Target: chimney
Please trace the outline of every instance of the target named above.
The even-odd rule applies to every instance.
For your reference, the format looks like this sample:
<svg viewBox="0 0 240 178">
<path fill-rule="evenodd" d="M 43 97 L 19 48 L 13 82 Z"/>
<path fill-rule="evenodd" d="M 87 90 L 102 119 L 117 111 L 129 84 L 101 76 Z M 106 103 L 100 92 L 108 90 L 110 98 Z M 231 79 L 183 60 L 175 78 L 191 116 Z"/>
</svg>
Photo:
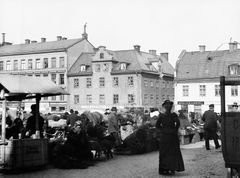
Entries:
<svg viewBox="0 0 240 178">
<path fill-rule="evenodd" d="M 163 57 L 168 61 L 168 53 L 166 52 L 164 53 L 160 53 L 160 56 Z"/>
<path fill-rule="evenodd" d="M 138 45 L 134 45 L 134 49 L 138 52 L 140 52 L 140 47 L 142 46 Z"/>
<path fill-rule="evenodd" d="M 46 42 L 46 38 L 41 38 L 41 42 L 44 43 L 42 42 Z"/>
<path fill-rule="evenodd" d="M 156 56 L 156 50 L 149 50 L 149 54 Z"/>
<path fill-rule="evenodd" d="M 62 40 L 67 40 L 67 38 L 65 37 L 63 37 Z"/>
<path fill-rule="evenodd" d="M 206 46 L 204 45 L 199 45 L 199 51 L 201 52 L 205 52 L 205 50 Z"/>
<path fill-rule="evenodd" d="M 238 42 L 234 41 L 234 45 L 233 49 L 236 50 L 237 50 L 238 46 Z"/>
<path fill-rule="evenodd" d="M 31 41 L 31 43 L 38 43 L 36 42 L 38 41 L 35 40 Z"/>
<path fill-rule="evenodd" d="M 236 42 L 230 42 L 229 45 L 229 51 L 232 52 L 237 49 L 237 47 L 238 43 Z"/>
<path fill-rule="evenodd" d="M 84 31 L 82 35 L 82 38 L 87 40 L 88 39 L 88 35 L 86 31 L 87 25 L 87 23 L 85 23 L 84 26 Z"/>
<path fill-rule="evenodd" d="M 5 41 L 5 33 L 2 33 L 2 45 L 4 45 Z"/>
<path fill-rule="evenodd" d="M 30 39 L 25 39 L 25 44 L 30 44 Z"/>
<path fill-rule="evenodd" d="M 58 41 L 62 40 L 62 36 L 57 36 L 57 41 Z"/>
</svg>

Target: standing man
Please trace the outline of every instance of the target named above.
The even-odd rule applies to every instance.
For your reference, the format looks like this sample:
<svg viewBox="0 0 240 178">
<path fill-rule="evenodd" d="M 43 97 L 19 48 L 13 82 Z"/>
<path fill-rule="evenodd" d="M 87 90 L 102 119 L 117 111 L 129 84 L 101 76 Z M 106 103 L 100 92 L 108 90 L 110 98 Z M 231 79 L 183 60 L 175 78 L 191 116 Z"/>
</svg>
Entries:
<svg viewBox="0 0 240 178">
<path fill-rule="evenodd" d="M 206 150 L 210 150 L 209 141 L 211 139 L 215 140 L 214 141 L 215 147 L 216 149 L 220 148 L 220 146 L 218 142 L 217 129 L 218 129 L 217 125 L 218 117 L 216 113 L 214 111 L 214 104 L 210 104 L 209 106 L 209 110 L 204 112 L 202 119 L 204 123 L 205 140 L 205 144 Z"/>
<path fill-rule="evenodd" d="M 67 116 L 67 125 L 71 125 L 69 127 L 70 129 L 74 126 L 76 121 L 78 120 L 78 116 L 75 114 L 73 109 L 70 109 L 70 115 Z"/>
<path fill-rule="evenodd" d="M 117 146 L 121 144 L 120 138 L 119 135 L 119 126 L 116 114 L 117 114 L 117 109 L 116 107 L 112 107 L 111 110 L 111 112 L 108 117 L 108 133 L 114 137 L 115 139 L 115 145 Z"/>
</svg>

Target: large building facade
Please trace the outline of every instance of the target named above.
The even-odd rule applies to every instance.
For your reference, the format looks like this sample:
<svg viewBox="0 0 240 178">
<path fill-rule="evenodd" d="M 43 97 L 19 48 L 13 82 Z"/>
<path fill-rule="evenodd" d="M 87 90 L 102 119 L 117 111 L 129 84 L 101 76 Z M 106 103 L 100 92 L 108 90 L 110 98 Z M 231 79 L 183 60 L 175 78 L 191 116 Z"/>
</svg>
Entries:
<svg viewBox="0 0 240 178">
<path fill-rule="evenodd" d="M 173 83 L 174 75 L 174 69 L 168 62 L 168 57 L 167 53 L 162 53 L 160 56 L 156 54 L 156 50 L 150 50 L 149 53 L 140 51 L 140 46 L 135 44 L 134 49 L 128 50 L 110 51 L 103 46 L 97 47 L 93 53 L 83 53 L 73 65 L 68 72 L 68 76 L 69 78 L 68 83 L 70 95 L 70 108 L 81 111 L 92 109 L 101 110 L 115 106 L 119 108 L 139 107 L 150 108 L 158 108 L 162 101 L 166 99 L 173 100 L 174 94 L 174 87 Z"/>
<path fill-rule="evenodd" d="M 3 46 L 0 47 L 0 74 L 3 73 L 15 74 L 26 75 L 36 77 L 45 77 L 47 78 L 68 91 L 68 83 L 67 72 L 70 67 L 83 52 L 93 52 L 94 47 L 87 39 L 87 35 L 85 31 L 82 38 L 76 39 L 69 39 L 58 36 L 56 41 L 48 41 L 44 38 L 41 39 L 41 42 L 31 41 L 28 39 L 25 40 L 25 44 L 20 44 L 12 45 L 8 43 L 3 43 Z M 62 112 L 68 109 L 68 96 L 55 96 L 51 97 L 42 98 L 41 101 L 40 108 L 42 112 Z M 32 100 L 24 101 L 24 105 L 27 110 L 29 110 L 30 105 L 34 103 L 33 99 Z"/>
<path fill-rule="evenodd" d="M 220 101 L 220 76 L 224 76 L 228 79 L 231 78 L 235 79 L 239 79 L 240 73 L 240 50 L 236 48 L 238 43 L 234 42 L 235 43 L 229 43 L 229 50 L 209 51 L 205 51 L 205 46 L 199 46 L 199 51 L 189 52 L 183 51 L 180 55 L 176 65 L 175 95 L 175 103 L 176 109 L 183 109 L 189 112 L 195 112 L 202 113 L 208 109 L 209 104 L 215 104 L 215 111 L 220 113 L 221 104 Z M 230 111 L 234 102 L 240 103 L 239 93 L 240 91 L 238 86 L 227 86 L 225 91 L 226 99 L 226 111 Z"/>
</svg>

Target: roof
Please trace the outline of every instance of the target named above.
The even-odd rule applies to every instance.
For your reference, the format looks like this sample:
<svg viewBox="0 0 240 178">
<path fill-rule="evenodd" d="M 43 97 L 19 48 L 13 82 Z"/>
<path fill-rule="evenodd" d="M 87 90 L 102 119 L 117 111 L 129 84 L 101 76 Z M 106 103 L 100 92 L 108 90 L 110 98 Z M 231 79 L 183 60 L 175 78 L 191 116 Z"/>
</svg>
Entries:
<svg viewBox="0 0 240 178">
<path fill-rule="evenodd" d="M 164 58 L 147 53 L 143 52 L 139 52 L 135 50 L 121 50 L 117 51 L 105 50 L 113 56 L 114 65 L 113 66 L 112 73 L 117 73 L 122 72 L 118 69 L 120 68 L 120 64 L 124 62 L 125 63 L 127 64 L 127 69 L 126 71 L 122 71 L 123 73 L 130 72 L 142 71 L 146 72 L 148 71 L 152 74 L 160 75 L 156 68 L 153 72 L 149 67 L 152 61 L 153 62 L 158 62 L 160 59 L 162 62 L 163 73 L 165 73 L 173 76 L 174 74 L 174 69 L 168 61 Z M 92 53 L 82 53 L 73 65 L 68 72 L 68 76 L 72 76 L 81 75 L 80 66 L 83 65 L 87 65 L 86 71 L 88 72 L 92 72 L 92 67 L 91 67 L 93 56 L 97 53 L 96 52 Z"/>
<path fill-rule="evenodd" d="M 78 39 L 61 40 L 57 41 L 41 42 L 35 43 L 25 44 L 7 45 L 0 47 L 0 56 L 17 55 L 26 54 L 41 53 L 50 52 L 54 52 L 63 51 L 75 44 L 84 40 L 80 38 Z"/>
<path fill-rule="evenodd" d="M 177 61 L 176 66 L 176 80 L 186 80 L 201 79 L 218 78 L 218 80 L 220 76 L 227 76 L 228 74 L 228 66 L 236 63 L 240 64 L 240 50 L 236 50 L 231 52 L 228 50 L 223 50 L 219 51 L 209 51 L 201 52 L 197 51 L 193 52 L 185 52 L 179 60 Z"/>
<path fill-rule="evenodd" d="M 58 86 L 50 80 L 42 77 L 33 77 L 20 75 L 0 74 L 0 92 L 3 88 L 5 92 L 9 94 L 6 97 L 7 99 L 12 100 L 19 100 L 34 97 L 31 95 L 35 94 L 39 94 L 43 97 L 48 96 L 59 95 L 68 94 L 65 90 Z"/>
</svg>

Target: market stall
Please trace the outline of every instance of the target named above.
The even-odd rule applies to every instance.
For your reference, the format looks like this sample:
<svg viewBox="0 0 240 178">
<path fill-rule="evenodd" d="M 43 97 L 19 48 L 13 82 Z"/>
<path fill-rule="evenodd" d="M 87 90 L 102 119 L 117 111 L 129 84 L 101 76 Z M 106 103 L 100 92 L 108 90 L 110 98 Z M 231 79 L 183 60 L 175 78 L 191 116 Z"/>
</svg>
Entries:
<svg viewBox="0 0 240 178">
<path fill-rule="evenodd" d="M 36 167 L 43 166 L 47 164 L 47 147 L 48 143 L 47 139 L 40 138 L 40 131 L 39 124 L 38 120 L 40 115 L 39 112 L 39 105 L 41 97 L 45 97 L 59 95 L 64 95 L 68 93 L 60 87 L 55 84 L 51 81 L 47 79 L 38 77 L 38 78 L 20 75 L 0 74 L 0 99 L 2 102 L 2 129 L 0 145 L 0 161 L 1 169 L 7 170 L 18 169 L 26 169 L 32 167 Z M 7 140 L 6 137 L 6 106 L 7 102 L 16 101 L 21 101 L 27 99 L 31 99 L 36 98 L 36 132 L 33 138 L 21 139 L 22 138 Z"/>
</svg>

